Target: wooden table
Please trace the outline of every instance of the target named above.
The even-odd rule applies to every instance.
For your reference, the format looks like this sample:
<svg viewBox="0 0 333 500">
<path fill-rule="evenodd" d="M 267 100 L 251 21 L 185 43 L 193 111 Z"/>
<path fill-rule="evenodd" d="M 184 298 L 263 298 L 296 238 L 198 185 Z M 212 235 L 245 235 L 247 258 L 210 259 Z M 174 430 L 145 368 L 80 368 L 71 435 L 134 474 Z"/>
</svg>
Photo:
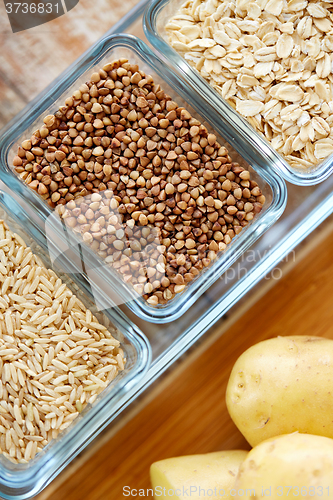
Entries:
<svg viewBox="0 0 333 500">
<path fill-rule="evenodd" d="M 254 342 L 277 335 L 296 334 L 315 334 L 333 338 L 333 309 L 331 303 L 331 285 L 333 278 L 333 219 L 331 218 L 322 230 L 311 237 L 310 247 L 297 254 L 297 264 L 256 303 L 235 321 L 222 335 L 221 325 L 217 324 L 213 332 L 167 376 L 132 409 L 78 458 L 39 496 L 37 500 L 120 500 L 123 496 L 122 487 L 149 488 L 149 466 L 152 461 L 176 455 L 202 453 L 229 448 L 248 448 L 247 444 L 235 427 L 227 414 L 224 397 L 227 380 L 233 364 L 239 355 Z M 49 24 L 16 34 L 12 33 L 3 5 L 0 1 L 0 126 L 4 125 L 62 71 L 128 11 L 137 1 L 120 2 L 113 0 L 82 0 L 71 12 Z"/>
</svg>

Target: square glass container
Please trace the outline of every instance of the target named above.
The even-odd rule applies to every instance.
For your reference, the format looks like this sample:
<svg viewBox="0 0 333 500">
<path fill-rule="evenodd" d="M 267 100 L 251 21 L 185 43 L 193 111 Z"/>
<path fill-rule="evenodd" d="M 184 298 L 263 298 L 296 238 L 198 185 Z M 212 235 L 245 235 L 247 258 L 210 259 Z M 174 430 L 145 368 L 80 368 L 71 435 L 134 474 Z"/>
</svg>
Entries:
<svg viewBox="0 0 333 500">
<path fill-rule="evenodd" d="M 227 133 L 228 127 L 221 127 L 218 121 L 219 113 L 207 104 L 206 100 L 172 70 L 138 38 L 128 35 L 113 35 L 103 39 L 81 57 L 71 71 L 60 78 L 52 88 L 13 125 L 0 140 L 0 166 L 1 178 L 11 189 L 25 200 L 43 220 L 51 239 L 67 242 L 63 251 L 70 249 L 78 256 L 83 256 L 84 265 L 82 271 L 89 275 L 90 283 L 99 288 L 103 282 L 105 301 L 109 296 L 109 305 L 125 303 L 136 315 L 150 322 L 164 323 L 174 320 L 181 316 L 212 283 L 276 221 L 283 212 L 286 202 L 286 187 L 284 181 L 272 170 L 267 169 L 254 148 L 252 156 L 248 154 L 248 145 L 239 134 Z M 62 222 L 46 203 L 18 177 L 12 166 L 12 160 L 21 141 L 31 136 L 31 132 L 42 125 L 44 116 L 56 111 L 68 96 L 90 77 L 91 73 L 111 60 L 126 57 L 131 63 L 138 64 L 140 69 L 151 75 L 172 98 L 179 105 L 184 107 L 210 130 L 215 133 L 220 144 L 226 146 L 232 159 L 251 172 L 251 176 L 258 184 L 266 198 L 266 202 L 261 212 L 233 239 L 224 252 L 219 254 L 216 260 L 193 280 L 183 291 L 165 305 L 152 306 L 130 286 L 126 284 L 118 273 L 104 262 L 69 229 Z"/>
<path fill-rule="evenodd" d="M 249 147 L 257 149 L 257 154 L 261 156 L 268 168 L 277 172 L 287 181 L 297 185 L 312 185 L 322 182 L 333 172 L 333 154 L 320 163 L 308 169 L 294 168 L 272 147 L 268 140 L 260 134 L 235 110 L 229 104 L 199 73 L 196 69 L 191 67 L 183 57 L 169 44 L 168 37 L 165 27 L 170 19 L 184 3 L 184 0 L 151 0 L 146 9 L 143 22 L 145 34 L 152 46 L 162 53 L 170 65 L 199 93 L 205 98 L 206 103 L 219 111 L 220 117 L 217 123 L 222 129 L 226 129 L 226 139 L 242 136 L 247 142 Z"/>
<path fill-rule="evenodd" d="M 11 230 L 20 235 L 33 252 L 39 256 L 48 268 L 52 268 L 74 293 L 93 313 L 102 325 L 116 327 L 116 331 L 112 333 L 120 342 L 127 361 L 124 369 L 99 395 L 93 404 L 88 404 L 79 416 L 74 420 L 70 426 L 51 442 L 27 464 L 14 464 L 0 453 L 0 498 L 10 498 L 23 499 L 33 497 L 52 480 L 77 454 L 113 420 L 128 403 L 128 394 L 138 383 L 148 370 L 151 358 L 151 348 L 144 334 L 118 309 L 100 311 L 96 306 L 92 297 L 89 285 L 83 276 L 78 273 L 73 273 L 73 268 L 63 255 L 53 264 L 49 254 L 52 253 L 52 246 L 38 226 L 28 216 L 24 209 L 9 195 L 0 191 L 0 219 L 5 220 Z"/>
</svg>

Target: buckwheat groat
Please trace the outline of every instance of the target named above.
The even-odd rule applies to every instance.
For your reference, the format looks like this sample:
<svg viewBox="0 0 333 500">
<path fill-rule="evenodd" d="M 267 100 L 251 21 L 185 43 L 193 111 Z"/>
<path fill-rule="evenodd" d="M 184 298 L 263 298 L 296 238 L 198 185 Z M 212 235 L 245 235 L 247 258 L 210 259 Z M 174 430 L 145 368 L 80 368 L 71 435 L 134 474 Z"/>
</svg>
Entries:
<svg viewBox="0 0 333 500">
<path fill-rule="evenodd" d="M 255 129 L 266 137 L 277 151 L 285 157 L 292 167 L 307 168 L 319 163 L 333 152 L 333 79 L 332 70 L 333 54 L 333 7 L 332 2 L 297 0 L 227 0 L 187 0 L 170 20 L 166 27 L 170 43 L 228 102 L 235 109 L 248 120 Z"/>
<path fill-rule="evenodd" d="M 43 127 L 36 131 L 31 139 L 23 142 L 14 161 L 19 176 L 49 203 L 75 232 L 109 265 L 116 269 L 129 284 L 152 305 L 165 304 L 183 290 L 202 270 L 210 265 L 240 231 L 261 211 L 265 198 L 259 186 L 250 177 L 250 173 L 231 159 L 226 148 L 220 145 L 215 136 L 186 110 L 171 99 L 151 77 L 124 58 L 106 65 L 69 97 L 56 113 L 45 118 Z"/>
</svg>

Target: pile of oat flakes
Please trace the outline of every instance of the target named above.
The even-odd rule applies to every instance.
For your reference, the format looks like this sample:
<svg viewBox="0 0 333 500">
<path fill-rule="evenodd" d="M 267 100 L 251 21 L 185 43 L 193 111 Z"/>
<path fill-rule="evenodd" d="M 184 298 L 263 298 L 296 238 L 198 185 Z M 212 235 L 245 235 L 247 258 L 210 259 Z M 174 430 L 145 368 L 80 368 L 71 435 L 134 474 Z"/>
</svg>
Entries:
<svg viewBox="0 0 333 500">
<path fill-rule="evenodd" d="M 166 26 L 170 44 L 227 100 L 229 104 L 248 120 L 253 127 L 270 141 L 275 150 L 282 154 L 292 167 L 305 169 L 321 162 L 333 152 L 333 77 L 332 72 L 333 52 L 333 1 L 320 2 L 303 0 L 231 0 L 227 1 L 211 0 L 187 0 L 170 20 Z"/>
<path fill-rule="evenodd" d="M 119 59 L 105 65 L 97 71 L 68 98 L 55 114 L 44 117 L 44 125 L 19 145 L 13 164 L 20 177 L 31 189 L 35 190 L 98 255 L 105 263 L 118 271 L 126 282 L 151 305 L 165 304 L 179 293 L 219 256 L 238 234 L 261 212 L 266 199 L 260 187 L 251 177 L 250 172 L 232 161 L 227 149 L 219 143 L 215 134 L 209 132 L 203 124 L 175 102 L 152 78 L 126 59 Z"/>
</svg>

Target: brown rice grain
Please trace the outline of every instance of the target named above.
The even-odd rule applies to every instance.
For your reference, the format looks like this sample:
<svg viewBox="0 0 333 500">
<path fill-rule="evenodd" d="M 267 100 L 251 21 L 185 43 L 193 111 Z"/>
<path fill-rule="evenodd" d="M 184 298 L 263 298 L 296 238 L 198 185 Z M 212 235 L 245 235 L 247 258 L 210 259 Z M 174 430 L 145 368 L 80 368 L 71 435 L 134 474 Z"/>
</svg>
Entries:
<svg viewBox="0 0 333 500">
<path fill-rule="evenodd" d="M 0 314 L 0 450 L 9 460 L 20 463 L 26 463 L 77 416 L 78 412 L 72 403 L 78 399 L 83 408 L 86 399 L 83 385 L 94 372 L 88 371 L 84 359 L 88 359 L 87 346 L 92 344 L 95 348 L 90 348 L 97 357 L 90 355 L 94 362 L 89 361 L 92 370 L 95 363 L 98 367 L 98 358 L 106 353 L 107 347 L 100 339 L 101 332 L 105 330 L 112 340 L 111 333 L 101 326 L 93 316 L 52 271 L 45 268 L 42 263 L 21 240 L 13 235 L 0 220 L 0 232 L 3 236 L 0 246 L 0 270 L 7 273 L 1 280 L 0 307 L 4 312 Z M 98 385 L 97 393 L 102 391 L 109 381 L 102 380 Z M 70 338 L 71 334 L 78 331 L 83 333 L 83 337 L 75 337 Z M 79 345 L 80 339 L 84 339 L 84 345 Z M 117 362 L 114 356 L 109 362 Z M 88 320 L 87 327 L 81 323 Z M 72 358 L 75 352 L 78 359 Z M 76 372 L 71 371 L 77 366 Z"/>
</svg>

